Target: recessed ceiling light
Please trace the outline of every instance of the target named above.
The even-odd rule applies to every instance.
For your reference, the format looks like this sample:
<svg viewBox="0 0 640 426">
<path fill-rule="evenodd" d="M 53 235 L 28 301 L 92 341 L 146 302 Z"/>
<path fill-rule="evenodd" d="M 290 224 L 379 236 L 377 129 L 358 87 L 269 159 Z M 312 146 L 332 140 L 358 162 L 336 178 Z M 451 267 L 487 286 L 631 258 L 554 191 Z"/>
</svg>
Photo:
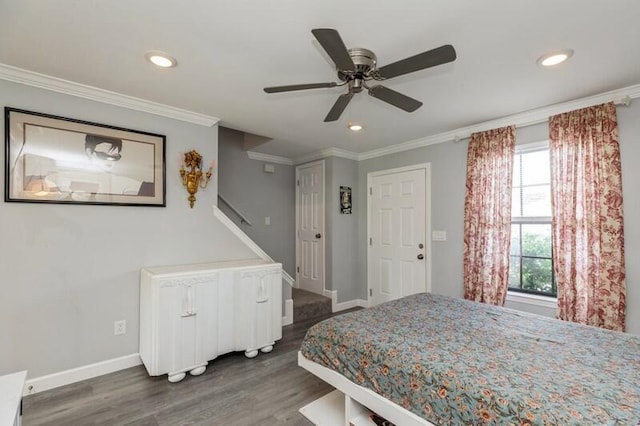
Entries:
<svg viewBox="0 0 640 426">
<path fill-rule="evenodd" d="M 356 132 L 362 130 L 363 128 L 363 126 L 359 124 L 355 123 L 349 123 L 348 128 L 352 131 Z"/>
<path fill-rule="evenodd" d="M 565 49 L 558 51 L 549 53 L 542 56 L 537 60 L 537 64 L 547 67 L 557 65 L 567 60 L 573 55 L 574 51 L 571 49 Z"/>
<path fill-rule="evenodd" d="M 156 66 L 164 68 L 169 68 L 177 66 L 177 62 L 175 58 L 164 52 L 160 51 L 149 51 L 145 53 L 145 58 Z"/>
</svg>

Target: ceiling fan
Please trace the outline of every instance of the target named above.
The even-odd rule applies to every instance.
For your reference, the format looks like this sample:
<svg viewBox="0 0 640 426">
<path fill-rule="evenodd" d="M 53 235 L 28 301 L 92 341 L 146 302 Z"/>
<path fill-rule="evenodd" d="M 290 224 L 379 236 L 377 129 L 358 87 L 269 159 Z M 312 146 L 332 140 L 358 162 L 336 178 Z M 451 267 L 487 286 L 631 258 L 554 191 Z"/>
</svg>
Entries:
<svg viewBox="0 0 640 426">
<path fill-rule="evenodd" d="M 378 68 L 376 55 L 370 50 L 362 48 L 347 49 L 337 30 L 328 28 L 313 29 L 312 33 L 335 64 L 339 82 L 303 84 L 269 87 L 264 88 L 265 93 L 273 93 L 322 88 L 328 88 L 347 85 L 348 89 L 347 93 L 340 95 L 325 118 L 325 122 L 337 121 L 354 95 L 366 89 L 370 95 L 405 111 L 412 112 L 421 106 L 422 102 L 381 85 L 369 85 L 370 80 L 380 81 L 428 68 L 454 61 L 456 57 L 455 49 L 450 45 L 445 45 Z"/>
</svg>

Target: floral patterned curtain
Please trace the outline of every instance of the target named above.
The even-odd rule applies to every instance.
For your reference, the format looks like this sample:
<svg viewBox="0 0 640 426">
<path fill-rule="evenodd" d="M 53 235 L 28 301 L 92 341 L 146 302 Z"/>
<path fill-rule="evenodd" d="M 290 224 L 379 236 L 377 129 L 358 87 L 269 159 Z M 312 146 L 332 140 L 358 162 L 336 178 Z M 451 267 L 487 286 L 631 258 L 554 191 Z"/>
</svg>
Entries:
<svg viewBox="0 0 640 426">
<path fill-rule="evenodd" d="M 508 288 L 509 276 L 510 234 L 511 226 L 511 195 L 513 166 L 515 147 L 515 125 L 503 128 L 472 134 L 468 146 L 465 205 L 464 222 L 464 295 L 466 299 L 502 306 L 505 301 Z"/>
<path fill-rule="evenodd" d="M 616 110 L 613 102 L 550 117 L 550 148 L 552 187 L 552 220 L 554 269 L 558 292 L 557 316 L 561 319 L 624 332 L 626 297 L 623 225 L 621 169 Z"/>
</svg>

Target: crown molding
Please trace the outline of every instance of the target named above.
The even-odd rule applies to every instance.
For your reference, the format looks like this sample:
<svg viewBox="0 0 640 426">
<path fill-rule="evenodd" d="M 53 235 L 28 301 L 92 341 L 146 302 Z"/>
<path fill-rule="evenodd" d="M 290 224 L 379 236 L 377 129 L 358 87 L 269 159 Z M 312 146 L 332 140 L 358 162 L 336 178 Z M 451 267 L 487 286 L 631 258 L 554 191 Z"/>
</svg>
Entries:
<svg viewBox="0 0 640 426">
<path fill-rule="evenodd" d="M 360 157 L 358 153 L 334 147 L 330 147 L 314 153 L 309 154 L 304 156 L 298 157 L 293 160 L 295 165 L 306 163 L 317 160 L 333 156 L 350 160 L 359 161 Z"/>
<path fill-rule="evenodd" d="M 87 99 L 99 102 L 170 118 L 199 125 L 210 127 L 219 122 L 219 118 L 206 115 L 122 94 L 38 73 L 0 63 L 0 79 Z"/>
<path fill-rule="evenodd" d="M 614 102 L 618 104 L 628 105 L 628 99 L 640 98 L 640 84 L 614 90 L 591 96 L 548 106 L 492 120 L 418 139 L 379 149 L 368 151 L 357 155 L 360 161 L 418 148 L 454 140 L 455 141 L 467 138 L 473 133 L 513 125 L 517 127 L 523 127 L 544 122 L 552 116 L 583 108 L 608 102 Z"/>
<path fill-rule="evenodd" d="M 272 155 L 251 151 L 247 151 L 247 154 L 250 159 L 260 161 L 271 163 L 287 165 L 293 165 L 294 163 L 292 159 L 284 157 Z"/>
</svg>

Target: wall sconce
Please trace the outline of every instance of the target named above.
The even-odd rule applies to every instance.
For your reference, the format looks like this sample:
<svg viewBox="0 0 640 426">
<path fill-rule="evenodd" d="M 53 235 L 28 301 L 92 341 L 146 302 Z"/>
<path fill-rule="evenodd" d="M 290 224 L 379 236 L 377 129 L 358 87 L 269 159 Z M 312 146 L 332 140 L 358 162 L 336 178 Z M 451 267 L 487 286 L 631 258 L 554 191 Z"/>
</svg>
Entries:
<svg viewBox="0 0 640 426">
<path fill-rule="evenodd" d="M 183 184 L 186 188 L 189 194 L 188 200 L 192 209 L 196 199 L 195 195 L 199 188 L 205 189 L 211 178 L 214 162 L 212 161 L 208 170 L 203 177 L 202 166 L 202 156 L 195 150 L 193 150 L 184 154 L 184 160 L 180 162 L 182 163 L 179 171 Z"/>
</svg>

